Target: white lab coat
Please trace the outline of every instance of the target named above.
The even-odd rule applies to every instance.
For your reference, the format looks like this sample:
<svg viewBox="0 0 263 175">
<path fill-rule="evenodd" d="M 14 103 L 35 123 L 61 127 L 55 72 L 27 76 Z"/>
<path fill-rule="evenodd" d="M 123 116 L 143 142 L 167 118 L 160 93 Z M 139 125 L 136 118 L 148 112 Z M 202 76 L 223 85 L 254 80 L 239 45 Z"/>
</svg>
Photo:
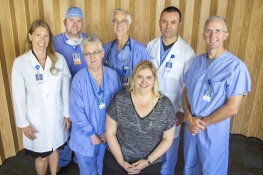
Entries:
<svg viewBox="0 0 263 175">
<path fill-rule="evenodd" d="M 63 125 L 64 117 L 69 117 L 69 93 L 71 80 L 71 76 L 66 62 L 63 56 L 57 53 L 58 59 L 55 66 L 58 70 L 57 76 L 50 73 L 51 61 L 49 57 L 47 57 L 44 71 L 36 58 L 30 49 L 30 51 L 22 55 L 15 59 L 12 70 L 12 87 L 13 103 L 17 127 L 23 128 L 31 125 L 38 132 L 35 133 L 36 139 L 32 141 L 23 134 L 23 144 L 24 148 L 37 152 L 45 152 L 57 149 L 60 146 L 68 140 L 69 133 L 63 129 Z M 39 71 L 43 76 L 43 81 L 39 84 L 36 80 L 36 74 L 37 72 L 36 65 L 40 65 Z"/>
<path fill-rule="evenodd" d="M 159 85 L 159 90 L 164 94 L 171 100 L 174 107 L 176 113 L 179 111 L 183 112 L 182 103 L 182 93 L 184 85 L 183 77 L 189 67 L 190 61 L 196 56 L 193 50 L 178 34 L 178 40 L 174 44 L 164 60 L 162 64 L 160 64 L 160 43 L 161 37 L 156 38 L 147 44 L 147 50 L 150 56 L 150 60 L 155 66 L 157 70 L 157 73 Z M 174 138 L 179 137 L 180 126 L 177 126 L 175 132 Z M 166 62 L 172 62 L 172 68 L 167 70 L 166 66 Z M 174 55 L 174 58 L 171 58 L 171 55 Z"/>
</svg>

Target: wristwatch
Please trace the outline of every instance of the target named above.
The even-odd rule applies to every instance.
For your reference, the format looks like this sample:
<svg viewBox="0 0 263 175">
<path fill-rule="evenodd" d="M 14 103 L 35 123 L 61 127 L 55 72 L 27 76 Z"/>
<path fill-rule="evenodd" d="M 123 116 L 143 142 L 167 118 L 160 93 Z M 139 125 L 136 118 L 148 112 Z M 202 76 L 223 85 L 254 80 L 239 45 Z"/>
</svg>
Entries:
<svg viewBox="0 0 263 175">
<path fill-rule="evenodd" d="M 151 165 L 151 161 L 147 158 L 149 157 L 145 158 L 145 160 L 149 163 L 147 164 Z"/>
</svg>

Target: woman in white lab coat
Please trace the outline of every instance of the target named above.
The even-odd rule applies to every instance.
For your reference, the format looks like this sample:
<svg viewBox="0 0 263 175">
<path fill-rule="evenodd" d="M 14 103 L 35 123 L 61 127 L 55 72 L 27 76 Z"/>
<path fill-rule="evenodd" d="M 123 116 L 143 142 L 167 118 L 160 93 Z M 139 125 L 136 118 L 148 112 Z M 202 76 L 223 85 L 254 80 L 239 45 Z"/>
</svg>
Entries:
<svg viewBox="0 0 263 175">
<path fill-rule="evenodd" d="M 12 87 L 13 103 L 17 126 L 23 130 L 23 145 L 26 151 L 26 153 L 32 155 L 35 159 L 35 167 L 38 175 L 45 175 L 47 167 L 49 164 L 51 175 L 55 175 L 58 161 L 58 156 L 57 149 L 62 148 L 68 138 L 68 129 L 70 128 L 69 111 L 69 93 L 71 77 L 68 67 L 63 56 L 54 51 L 53 40 L 53 36 L 47 23 L 42 20 L 37 20 L 32 23 L 28 32 L 26 50 L 24 54 L 15 59 L 12 70 Z"/>
</svg>

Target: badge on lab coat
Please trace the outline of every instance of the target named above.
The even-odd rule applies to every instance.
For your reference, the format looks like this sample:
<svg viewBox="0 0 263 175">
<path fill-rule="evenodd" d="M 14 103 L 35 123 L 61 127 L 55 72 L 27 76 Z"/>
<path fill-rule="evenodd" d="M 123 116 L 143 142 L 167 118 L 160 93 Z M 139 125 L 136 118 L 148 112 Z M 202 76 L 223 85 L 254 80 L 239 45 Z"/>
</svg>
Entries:
<svg viewBox="0 0 263 175">
<path fill-rule="evenodd" d="M 38 85 L 42 85 L 43 83 L 43 75 L 40 73 L 39 68 L 40 70 L 40 65 L 36 65 L 35 67 L 37 71 L 37 73 L 35 75 L 36 80 Z"/>
<path fill-rule="evenodd" d="M 164 67 L 166 67 L 165 71 L 168 72 L 172 69 L 172 67 L 173 63 L 171 62 L 166 62 L 166 66 Z"/>
</svg>

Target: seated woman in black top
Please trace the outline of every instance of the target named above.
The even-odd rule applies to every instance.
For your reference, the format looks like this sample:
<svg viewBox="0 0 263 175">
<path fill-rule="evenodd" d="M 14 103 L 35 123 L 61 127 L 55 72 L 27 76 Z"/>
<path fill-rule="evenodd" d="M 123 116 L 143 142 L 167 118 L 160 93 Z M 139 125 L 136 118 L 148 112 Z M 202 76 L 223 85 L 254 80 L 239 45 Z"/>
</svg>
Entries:
<svg viewBox="0 0 263 175">
<path fill-rule="evenodd" d="M 158 175 L 160 172 L 162 160 L 162 156 L 168 149 L 172 143 L 176 121 L 175 114 L 171 101 L 165 96 L 159 93 L 158 88 L 158 82 L 154 65 L 149 61 L 144 60 L 138 63 L 134 69 L 129 81 L 129 90 L 125 90 L 117 93 L 107 109 L 106 128 L 106 137 L 108 145 L 104 158 L 103 174 L 115 175 L 130 174 L 145 174 Z"/>
</svg>

